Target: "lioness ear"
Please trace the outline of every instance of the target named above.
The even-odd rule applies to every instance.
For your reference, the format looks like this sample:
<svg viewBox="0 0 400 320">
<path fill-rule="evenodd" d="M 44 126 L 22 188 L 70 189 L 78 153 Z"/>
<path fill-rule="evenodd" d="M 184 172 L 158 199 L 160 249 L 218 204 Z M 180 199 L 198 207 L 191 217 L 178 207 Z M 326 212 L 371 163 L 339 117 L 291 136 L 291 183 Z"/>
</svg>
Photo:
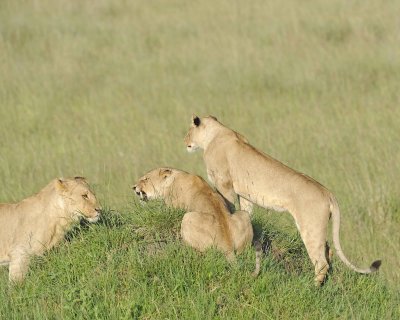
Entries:
<svg viewBox="0 0 400 320">
<path fill-rule="evenodd" d="M 171 175 L 172 171 L 171 169 L 163 169 L 161 170 L 160 171 L 160 177 L 161 175 L 163 179 L 164 179 Z"/>
<path fill-rule="evenodd" d="M 65 191 L 67 187 L 66 188 L 66 184 L 65 182 L 62 178 L 58 178 L 55 183 L 56 183 L 56 189 L 59 191 Z"/>
<path fill-rule="evenodd" d="M 199 126 L 201 122 L 199 117 L 194 115 L 192 117 L 192 124 L 197 127 Z"/>
<path fill-rule="evenodd" d="M 218 121 L 218 120 L 215 116 L 210 115 L 207 117 L 214 119 L 212 120 Z"/>
<path fill-rule="evenodd" d="M 74 180 L 79 181 L 87 182 L 86 178 L 84 177 L 79 176 L 75 176 L 74 179 Z"/>
</svg>

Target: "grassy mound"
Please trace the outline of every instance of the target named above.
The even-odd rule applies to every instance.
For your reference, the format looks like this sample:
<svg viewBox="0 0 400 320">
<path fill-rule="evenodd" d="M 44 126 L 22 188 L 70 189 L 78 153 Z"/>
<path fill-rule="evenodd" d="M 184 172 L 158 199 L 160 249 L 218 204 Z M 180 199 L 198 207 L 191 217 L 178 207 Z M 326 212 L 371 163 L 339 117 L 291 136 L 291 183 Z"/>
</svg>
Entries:
<svg viewBox="0 0 400 320">
<path fill-rule="evenodd" d="M 262 237 L 267 253 L 263 256 L 261 273 L 257 280 L 251 277 L 255 255 L 252 248 L 248 248 L 238 259 L 237 264 L 231 266 L 220 252 L 213 250 L 201 254 L 182 244 L 179 238 L 179 229 L 183 211 L 167 209 L 162 203 L 152 202 L 145 206 L 135 205 L 125 212 L 120 213 L 107 210 L 99 224 L 93 225 L 81 224 L 69 233 L 65 242 L 42 258 L 35 259 L 25 283 L 15 287 L 7 287 L 7 269 L 0 270 L 0 318 L 9 319 L 18 318 L 151 319 L 167 318 L 172 319 L 249 319 L 253 318 L 274 319 L 291 319 L 295 318 L 318 319 L 347 318 L 386 319 L 399 317 L 398 296 L 386 286 L 384 280 L 378 275 L 362 276 L 350 271 L 335 259 L 334 269 L 324 287 L 316 289 L 313 284 L 313 271 L 301 241 L 294 228 L 276 214 L 257 211 L 253 219 L 257 236 Z"/>
</svg>

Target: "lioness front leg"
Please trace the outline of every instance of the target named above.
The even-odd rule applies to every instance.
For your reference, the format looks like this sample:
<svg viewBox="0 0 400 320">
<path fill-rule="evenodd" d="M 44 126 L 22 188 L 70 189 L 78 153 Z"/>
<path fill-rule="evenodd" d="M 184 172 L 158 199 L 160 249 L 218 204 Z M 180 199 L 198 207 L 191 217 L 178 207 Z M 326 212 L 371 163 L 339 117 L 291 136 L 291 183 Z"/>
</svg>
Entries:
<svg viewBox="0 0 400 320">
<path fill-rule="evenodd" d="M 253 203 L 244 198 L 240 196 L 239 195 L 240 210 L 242 210 L 246 211 L 250 214 L 252 213 L 253 205 Z"/>
<path fill-rule="evenodd" d="M 9 281 L 17 283 L 21 282 L 24 278 L 28 270 L 29 265 L 30 261 L 30 257 L 27 252 L 26 252 L 22 249 L 16 249 L 11 253 L 11 257 L 9 265 Z"/>
<path fill-rule="evenodd" d="M 236 211 L 235 203 L 237 202 L 238 198 L 238 197 L 233 188 L 232 182 L 228 181 L 217 181 L 215 184 L 216 187 L 218 192 L 219 193 L 223 196 L 228 205 L 230 212 L 232 213 Z"/>
</svg>

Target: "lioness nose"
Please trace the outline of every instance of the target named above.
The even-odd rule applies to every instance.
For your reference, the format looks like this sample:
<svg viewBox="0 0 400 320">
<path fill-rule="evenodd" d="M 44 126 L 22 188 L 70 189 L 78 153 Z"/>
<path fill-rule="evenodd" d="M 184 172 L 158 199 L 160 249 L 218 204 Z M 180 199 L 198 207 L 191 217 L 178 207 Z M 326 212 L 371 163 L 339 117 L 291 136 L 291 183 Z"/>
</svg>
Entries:
<svg viewBox="0 0 400 320">
<path fill-rule="evenodd" d="M 102 211 L 101 207 L 97 208 L 95 210 L 97 213 L 101 213 L 101 209 Z"/>
<path fill-rule="evenodd" d="M 137 185 L 134 185 L 132 188 L 137 195 L 140 196 L 140 192 L 141 191 L 137 190 Z"/>
</svg>

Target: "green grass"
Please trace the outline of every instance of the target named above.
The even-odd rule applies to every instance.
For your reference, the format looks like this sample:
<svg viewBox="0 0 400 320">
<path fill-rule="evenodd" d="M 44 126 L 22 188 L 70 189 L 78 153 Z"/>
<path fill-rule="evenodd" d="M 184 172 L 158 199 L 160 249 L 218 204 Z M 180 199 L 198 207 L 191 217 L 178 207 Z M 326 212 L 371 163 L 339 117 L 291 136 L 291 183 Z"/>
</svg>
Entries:
<svg viewBox="0 0 400 320">
<path fill-rule="evenodd" d="M 314 0 L 306 2 L 257 0 L 242 3 L 225 0 L 190 2 L 182 0 L 167 1 L 49 1 L 2 0 L 0 9 L 0 202 L 18 201 L 38 191 L 54 177 L 80 175 L 88 177 L 104 207 L 112 209 L 103 223 L 76 230 L 67 242 L 35 262 L 24 285 L 13 290 L 7 287 L 7 268 L 0 269 L 0 318 L 56 318 L 61 317 L 108 318 L 134 317 L 139 314 L 144 318 L 313 318 L 398 318 L 398 284 L 400 280 L 400 150 L 399 138 L 400 118 L 400 45 L 398 41 L 398 1 L 336 1 Z M 187 155 L 183 141 L 192 113 L 215 115 L 224 123 L 243 134 L 254 145 L 292 167 L 317 179 L 337 196 L 342 214 L 341 240 L 345 253 L 356 265 L 363 266 L 378 258 L 384 260 L 379 274 L 365 277 L 350 273 L 335 257 L 334 270 L 325 286 L 320 291 L 312 288 L 312 271 L 290 216 L 258 210 L 254 218 L 256 229 L 271 238 L 272 252 L 265 257 L 261 277 L 255 280 L 248 276 L 253 267 L 254 255 L 251 249 L 241 257 L 237 267 L 229 266 L 217 251 L 199 255 L 182 246 L 176 238 L 181 213 L 155 206 L 151 211 L 139 208 L 129 187 L 147 170 L 161 166 L 171 166 L 206 176 L 201 155 Z"/>
<path fill-rule="evenodd" d="M 0 287 L 0 318 L 14 318 L 145 319 L 253 319 L 291 319 L 295 318 L 320 319 L 344 318 L 377 319 L 394 319 L 400 316 L 399 297 L 382 282 L 379 276 L 359 276 L 336 263 L 327 283 L 321 290 L 313 287 L 313 273 L 302 244 L 293 228 L 280 225 L 280 233 L 275 232 L 278 225 L 275 215 L 262 212 L 255 213 L 256 230 L 268 235 L 273 244 L 269 253 L 263 257 L 261 275 L 255 280 L 251 275 L 254 265 L 254 251 L 250 248 L 240 256 L 236 265 L 229 265 L 221 253 L 212 249 L 203 255 L 181 244 L 177 236 L 182 212 L 169 209 L 159 203 L 151 203 L 146 207 L 134 206 L 123 214 L 107 211 L 100 224 L 78 227 L 70 233 L 69 240 L 42 258 L 36 259 L 24 284 L 20 286 L 11 288 L 4 285 Z M 5 284 L 7 280 L 5 272 L 0 278 Z"/>
</svg>

